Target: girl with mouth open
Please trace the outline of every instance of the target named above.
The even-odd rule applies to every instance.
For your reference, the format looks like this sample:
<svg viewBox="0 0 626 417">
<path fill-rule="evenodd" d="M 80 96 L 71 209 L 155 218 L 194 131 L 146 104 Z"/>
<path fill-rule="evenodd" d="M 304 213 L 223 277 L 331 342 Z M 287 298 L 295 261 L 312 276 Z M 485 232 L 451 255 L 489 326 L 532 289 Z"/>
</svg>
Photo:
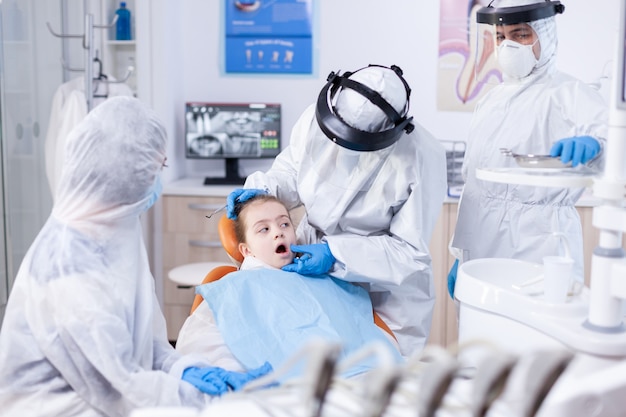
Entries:
<svg viewBox="0 0 626 417">
<path fill-rule="evenodd" d="M 295 256 L 289 247 L 296 244 L 296 237 L 295 230 L 288 212 L 280 200 L 270 195 L 260 195 L 239 205 L 238 212 L 238 218 L 235 222 L 235 232 L 239 245 L 239 250 L 244 257 L 245 269 L 259 263 L 278 269 L 285 265 L 290 264 Z"/>
<path fill-rule="evenodd" d="M 239 243 L 238 247 L 244 258 L 240 270 L 228 274 L 216 281 L 198 286 L 195 290 L 205 299 L 185 321 L 175 346 L 181 353 L 190 352 L 203 355 L 215 365 L 230 370 L 249 369 L 251 364 L 269 362 L 275 370 L 313 339 L 342 345 L 342 358 L 376 341 L 386 346 L 397 363 L 403 362 L 396 341 L 374 323 L 372 303 L 368 293 L 364 288 L 326 275 L 308 276 L 282 270 L 283 266 L 292 263 L 295 255 L 289 248 L 297 243 L 295 229 L 285 205 L 275 197 L 267 194 L 260 194 L 236 205 L 235 233 Z M 344 373 L 342 377 L 353 377 L 371 369 L 376 365 L 365 360 Z"/>
</svg>

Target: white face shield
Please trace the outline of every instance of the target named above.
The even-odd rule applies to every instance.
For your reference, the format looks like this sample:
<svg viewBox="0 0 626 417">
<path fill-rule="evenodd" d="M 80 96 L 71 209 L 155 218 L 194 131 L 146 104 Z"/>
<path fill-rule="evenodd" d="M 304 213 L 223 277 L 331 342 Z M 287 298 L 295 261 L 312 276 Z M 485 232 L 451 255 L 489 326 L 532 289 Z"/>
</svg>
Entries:
<svg viewBox="0 0 626 417">
<path fill-rule="evenodd" d="M 386 148 L 396 142 L 402 134 L 412 132 L 413 126 L 410 122 L 412 118 L 407 116 L 409 103 L 410 88 L 402 76 L 402 70 L 396 66 L 387 67 L 371 65 L 352 73 L 348 72 L 340 75 L 333 72 L 328 76 L 328 81 L 319 94 L 316 109 L 316 119 L 319 126 L 327 137 L 340 146 L 356 151 L 374 151 Z"/>
<path fill-rule="evenodd" d="M 553 16 L 564 11 L 564 6 L 558 1 L 528 0 L 494 0 L 486 7 L 481 8 L 476 14 L 477 24 L 477 39 L 475 63 L 475 74 L 478 81 L 490 83 L 499 83 L 502 78 L 520 80 L 540 70 L 553 60 L 556 52 L 556 29 Z M 485 68 L 485 59 L 495 52 L 497 65 L 496 70 L 492 68 Z"/>
</svg>

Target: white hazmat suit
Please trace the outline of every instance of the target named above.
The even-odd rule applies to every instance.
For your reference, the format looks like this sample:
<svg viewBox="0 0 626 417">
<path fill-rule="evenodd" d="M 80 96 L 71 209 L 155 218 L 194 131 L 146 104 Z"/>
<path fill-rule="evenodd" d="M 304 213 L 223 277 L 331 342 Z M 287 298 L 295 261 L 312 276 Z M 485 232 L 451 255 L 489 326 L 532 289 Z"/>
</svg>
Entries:
<svg viewBox="0 0 626 417">
<path fill-rule="evenodd" d="M 128 416 L 132 409 L 159 405 L 203 407 L 211 398 L 180 378 L 183 370 L 190 366 L 209 365 L 199 357 L 181 356 L 168 342 L 163 318 L 156 296 L 141 231 L 140 217 L 158 197 L 159 187 L 158 176 L 165 159 L 165 131 L 154 115 L 133 97 L 110 98 L 91 112 L 68 136 L 65 163 L 52 213 L 28 251 L 18 272 L 9 300 L 0 337 L 0 409 L 3 416 Z"/>
<path fill-rule="evenodd" d="M 321 130 L 315 117 L 315 104 L 304 111 L 292 130 L 289 146 L 284 149 L 267 172 L 255 172 L 246 179 L 245 188 L 266 189 L 284 202 L 290 209 L 304 204 L 306 214 L 297 228 L 298 243 L 309 244 L 326 241 L 336 261 L 330 275 L 343 280 L 362 283 L 368 289 L 375 310 L 395 334 L 404 357 L 423 349 L 429 335 L 435 294 L 431 261 L 428 244 L 447 191 L 445 152 L 439 141 L 417 123 L 410 134 L 403 133 L 397 142 L 381 150 L 360 152 L 347 149 L 331 141 Z M 387 128 L 382 123 L 385 119 L 381 111 L 364 97 L 350 90 L 338 91 L 336 111 L 345 122 L 360 130 L 374 132 Z M 407 102 L 405 88 L 396 74 L 388 68 L 370 67 L 356 72 L 350 77 L 376 91 L 401 114 Z"/>
<path fill-rule="evenodd" d="M 559 238 L 551 237 L 553 232 L 563 233 L 568 240 L 575 263 L 574 272 L 576 279 L 583 280 L 583 245 L 580 219 L 574 205 L 585 190 L 495 183 L 476 179 L 476 168 L 516 167 L 514 159 L 502 155 L 499 148 L 508 148 L 519 154 L 549 154 L 553 143 L 566 137 L 590 136 L 603 143 L 607 135 L 608 108 L 599 92 L 582 82 L 556 69 L 557 36 L 555 16 L 528 22 L 539 38 L 541 54 L 530 74 L 520 79 L 504 75 L 504 82 L 490 90 L 476 107 L 471 123 L 462 171 L 465 180 L 452 247 L 462 251 L 462 261 L 481 258 L 512 258 L 541 263 L 544 256 L 563 254 L 564 248 Z M 497 6 L 516 6 L 539 2 L 536 0 L 506 0 Z M 602 157 L 590 164 L 597 170 L 601 168 Z"/>
</svg>

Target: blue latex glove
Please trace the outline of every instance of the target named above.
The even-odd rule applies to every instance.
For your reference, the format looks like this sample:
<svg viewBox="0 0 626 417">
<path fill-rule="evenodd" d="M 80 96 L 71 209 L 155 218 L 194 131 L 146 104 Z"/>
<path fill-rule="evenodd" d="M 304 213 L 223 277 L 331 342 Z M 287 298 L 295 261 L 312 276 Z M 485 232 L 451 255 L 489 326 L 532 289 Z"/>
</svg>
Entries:
<svg viewBox="0 0 626 417">
<path fill-rule="evenodd" d="M 452 299 L 454 299 L 454 292 L 457 275 L 459 261 L 456 259 L 452 267 L 449 272 L 447 277 L 448 281 L 448 288 L 449 294 Z"/>
<path fill-rule="evenodd" d="M 590 136 L 581 136 L 562 139 L 554 143 L 550 151 L 550 155 L 553 157 L 561 156 L 561 162 L 565 164 L 572 162 L 572 167 L 575 167 L 580 164 L 584 164 L 597 156 L 601 149 L 598 141 Z"/>
<path fill-rule="evenodd" d="M 249 371 L 245 373 L 231 372 L 227 372 L 225 380 L 228 385 L 232 390 L 237 391 L 243 387 L 247 383 L 257 378 L 272 372 L 272 367 L 267 361 L 263 365 L 258 368 Z"/>
<path fill-rule="evenodd" d="M 227 217 L 232 220 L 236 220 L 237 216 L 235 212 L 235 204 L 238 202 L 244 202 L 257 195 L 262 194 L 267 194 L 266 190 L 258 189 L 243 189 L 239 188 L 234 190 L 228 195 L 227 200 Z"/>
<path fill-rule="evenodd" d="M 210 395 L 218 396 L 230 390 L 236 391 L 242 388 L 248 382 L 266 374 L 272 371 L 271 365 L 267 362 L 260 367 L 244 373 L 228 371 L 217 367 L 206 367 L 202 368 L 196 367 L 192 367 L 188 368 L 183 372 L 182 379 L 190 383 L 203 392 Z"/>
<path fill-rule="evenodd" d="M 201 368 L 197 367 L 191 367 L 184 370 L 181 379 L 192 384 L 198 389 L 204 393 L 211 395 L 218 396 L 228 391 L 228 386 L 225 380 L 225 372 L 222 368 L 212 367 Z"/>
<path fill-rule="evenodd" d="M 292 252 L 297 253 L 303 253 L 300 257 L 294 259 L 293 263 L 283 266 L 282 270 L 290 272 L 296 272 L 305 275 L 321 275 L 329 272 L 336 260 L 332 254 L 328 245 L 325 241 L 324 243 L 305 245 L 291 245 Z"/>
</svg>

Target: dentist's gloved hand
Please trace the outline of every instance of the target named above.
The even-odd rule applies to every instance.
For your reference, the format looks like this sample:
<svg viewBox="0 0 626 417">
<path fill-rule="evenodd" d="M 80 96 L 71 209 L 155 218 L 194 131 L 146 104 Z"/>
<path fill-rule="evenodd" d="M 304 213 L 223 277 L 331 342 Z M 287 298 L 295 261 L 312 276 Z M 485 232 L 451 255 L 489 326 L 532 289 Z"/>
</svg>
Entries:
<svg viewBox="0 0 626 417">
<path fill-rule="evenodd" d="M 562 139 L 554 143 L 550 151 L 550 156 L 554 157 L 561 156 L 561 162 L 565 164 L 572 162 L 572 167 L 585 163 L 597 156 L 601 149 L 598 141 L 590 136 L 581 136 Z"/>
<path fill-rule="evenodd" d="M 227 200 L 227 217 L 232 220 L 236 220 L 237 216 L 235 212 L 235 204 L 238 202 L 244 202 L 257 195 L 262 194 L 267 194 L 266 190 L 258 189 L 245 189 L 239 188 L 234 190 L 228 195 Z"/>
<path fill-rule="evenodd" d="M 230 390 L 238 390 L 248 382 L 266 374 L 272 371 L 271 365 L 267 362 L 260 367 L 244 373 L 227 371 L 222 368 L 214 367 L 191 367 L 184 370 L 181 379 L 192 384 L 198 389 L 203 392 L 210 395 L 218 396 Z"/>
<path fill-rule="evenodd" d="M 454 293 L 455 285 L 457 277 L 458 267 L 459 262 L 457 258 L 447 276 L 448 282 L 448 288 L 449 294 L 452 299 L 454 299 Z"/>
<path fill-rule="evenodd" d="M 293 263 L 283 266 L 282 270 L 290 272 L 296 272 L 305 275 L 321 275 L 329 272 L 336 260 L 332 254 L 328 245 L 325 241 L 324 243 L 305 245 L 291 245 L 291 249 L 294 253 L 298 252 L 303 254 L 298 258 L 295 258 Z"/>
</svg>

